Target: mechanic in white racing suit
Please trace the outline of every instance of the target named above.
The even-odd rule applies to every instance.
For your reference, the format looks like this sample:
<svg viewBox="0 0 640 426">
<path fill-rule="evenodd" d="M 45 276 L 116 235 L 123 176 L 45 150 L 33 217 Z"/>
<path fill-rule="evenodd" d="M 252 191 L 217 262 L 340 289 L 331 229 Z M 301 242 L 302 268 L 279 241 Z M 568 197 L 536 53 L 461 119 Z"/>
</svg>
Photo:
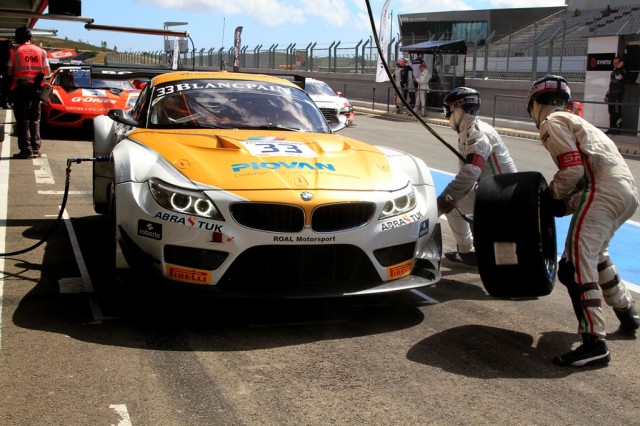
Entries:
<svg viewBox="0 0 640 426">
<path fill-rule="evenodd" d="M 477 266 L 470 223 L 463 217 L 473 213 L 476 194 L 476 184 L 480 178 L 491 175 L 517 172 L 516 167 L 500 136 L 492 126 L 479 119 L 478 114 L 481 101 L 479 93 L 474 89 L 459 86 L 450 91 L 444 98 L 444 111 L 452 129 L 459 133 L 458 148 L 464 160 L 460 165 L 458 173 L 442 192 L 437 200 L 439 215 L 445 214 L 457 244 L 457 252 L 445 252 L 445 257 L 451 261 L 463 263 L 469 266 Z"/>
<path fill-rule="evenodd" d="M 621 324 L 621 331 L 633 333 L 640 327 L 640 319 L 634 308 L 633 300 L 610 258 L 607 250 L 609 242 L 618 228 L 633 215 L 639 204 L 638 192 L 634 178 L 615 144 L 603 132 L 580 117 L 563 109 L 571 102 L 570 88 L 562 77 L 549 75 L 534 82 L 528 96 L 528 111 L 539 130 L 542 143 L 549 152 L 558 169 L 549 185 L 549 190 L 555 216 L 572 215 L 563 255 L 559 263 L 558 279 L 567 287 L 579 325 L 578 330 L 584 341 L 577 349 L 554 358 L 553 362 L 558 365 L 575 367 L 609 364 L 610 354 L 605 340 L 606 330 L 602 307 L 602 300 L 612 307 Z"/>
</svg>

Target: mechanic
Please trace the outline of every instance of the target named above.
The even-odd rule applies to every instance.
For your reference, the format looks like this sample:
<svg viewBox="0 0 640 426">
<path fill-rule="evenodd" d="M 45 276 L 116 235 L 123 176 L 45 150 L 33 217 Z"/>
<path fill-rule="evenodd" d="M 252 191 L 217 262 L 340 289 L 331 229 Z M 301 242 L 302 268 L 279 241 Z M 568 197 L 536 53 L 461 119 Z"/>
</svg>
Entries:
<svg viewBox="0 0 640 426">
<path fill-rule="evenodd" d="M 627 71 L 624 67 L 624 63 L 619 56 L 613 59 L 613 69 L 610 75 L 610 79 L 609 88 L 604 98 L 604 102 L 608 102 L 608 110 L 610 118 L 609 130 L 607 130 L 607 134 L 621 134 L 619 129 L 623 127 L 622 116 L 622 109 L 620 103 L 622 102 L 624 95 L 624 82 Z"/>
<path fill-rule="evenodd" d="M 458 87 L 450 91 L 444 98 L 444 111 L 452 129 L 458 133 L 458 149 L 465 161 L 461 161 L 458 173 L 437 198 L 438 216 L 445 214 L 457 244 L 457 252 L 445 252 L 445 257 L 451 261 L 473 266 L 477 265 L 470 224 L 464 216 L 472 214 L 475 202 L 477 181 L 482 177 L 497 174 L 517 172 L 516 167 L 505 145 L 496 130 L 490 125 L 478 118 L 481 100 L 479 92 L 472 88 Z"/>
<path fill-rule="evenodd" d="M 620 322 L 620 330 L 634 334 L 640 326 L 640 319 L 635 310 L 632 298 L 610 258 L 607 249 L 610 240 L 619 226 L 633 215 L 639 204 L 636 183 L 628 167 L 613 141 L 600 130 L 577 115 L 563 110 L 571 101 L 570 87 L 562 76 L 548 75 L 534 82 L 528 95 L 527 106 L 528 111 L 539 130 L 542 143 L 549 152 L 558 169 L 549 185 L 549 194 L 552 198 L 553 214 L 558 217 L 572 214 L 564 252 L 559 263 L 558 278 L 567 288 L 578 322 L 583 342 L 577 349 L 554 358 L 553 362 L 558 365 L 578 367 L 596 365 L 606 365 L 610 360 L 610 353 L 605 339 L 606 330 L 602 307 L 602 300 L 612 307 Z"/>
<path fill-rule="evenodd" d="M 0 108 L 7 109 L 9 108 L 9 92 L 11 83 L 11 79 L 7 72 L 8 69 L 4 65 L 7 64 L 9 60 L 10 56 L 10 52 L 13 46 L 9 39 L 0 41 L 0 64 L 3 65 L 0 69 Z"/>
<path fill-rule="evenodd" d="M 27 27 L 20 27 L 15 30 L 15 38 L 18 46 L 10 51 L 10 57 L 6 73 L 12 77 L 10 94 L 13 105 L 18 141 L 19 152 L 12 156 L 16 159 L 25 159 L 41 156 L 40 121 L 41 113 L 40 89 L 44 83 L 44 77 L 50 74 L 51 72 L 45 51 L 31 43 L 32 33 Z"/>
</svg>

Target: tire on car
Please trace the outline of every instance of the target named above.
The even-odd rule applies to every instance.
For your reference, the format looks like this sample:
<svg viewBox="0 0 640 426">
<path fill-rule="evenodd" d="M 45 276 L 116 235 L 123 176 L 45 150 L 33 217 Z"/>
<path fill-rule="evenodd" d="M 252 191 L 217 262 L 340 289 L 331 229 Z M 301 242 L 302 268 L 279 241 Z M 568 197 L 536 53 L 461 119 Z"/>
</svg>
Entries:
<svg viewBox="0 0 640 426">
<path fill-rule="evenodd" d="M 552 212 L 547 182 L 539 172 L 518 172 L 481 178 L 477 190 L 473 221 L 474 242 L 479 272 L 484 287 L 490 295 L 499 298 L 532 298 L 550 294 L 553 289 L 557 270 L 557 252 L 555 222 Z"/>
</svg>

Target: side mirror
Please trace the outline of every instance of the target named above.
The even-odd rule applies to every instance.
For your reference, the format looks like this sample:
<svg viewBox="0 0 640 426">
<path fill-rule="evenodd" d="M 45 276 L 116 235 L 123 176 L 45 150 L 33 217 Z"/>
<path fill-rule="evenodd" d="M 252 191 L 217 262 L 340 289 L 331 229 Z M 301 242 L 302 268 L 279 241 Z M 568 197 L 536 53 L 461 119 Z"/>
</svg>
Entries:
<svg viewBox="0 0 640 426">
<path fill-rule="evenodd" d="M 139 126 L 138 122 L 132 118 L 130 114 L 122 109 L 111 109 L 108 113 L 108 117 L 117 122 L 130 126 L 135 127 Z"/>
</svg>

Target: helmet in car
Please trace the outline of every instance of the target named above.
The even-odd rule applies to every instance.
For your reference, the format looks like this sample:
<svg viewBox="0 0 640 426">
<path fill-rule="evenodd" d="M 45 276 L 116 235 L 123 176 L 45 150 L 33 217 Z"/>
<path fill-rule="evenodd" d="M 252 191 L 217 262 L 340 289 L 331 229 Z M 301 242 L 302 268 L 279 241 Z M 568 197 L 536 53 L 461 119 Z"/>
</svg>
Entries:
<svg viewBox="0 0 640 426">
<path fill-rule="evenodd" d="M 407 61 L 403 58 L 402 58 L 397 61 L 397 63 L 398 65 L 403 67 L 407 65 Z"/>
<path fill-rule="evenodd" d="M 443 105 L 445 116 L 448 119 L 456 108 L 460 107 L 466 113 L 474 115 L 478 114 L 481 102 L 480 95 L 478 91 L 474 89 L 466 87 L 458 87 L 451 90 L 445 97 L 443 101 Z"/>
<path fill-rule="evenodd" d="M 26 27 L 20 27 L 15 30 L 15 36 L 16 42 L 20 43 L 24 43 L 32 39 L 32 34 L 30 29 Z"/>
<path fill-rule="evenodd" d="M 535 81 L 532 85 L 527 98 L 527 112 L 531 115 L 532 106 L 534 101 L 542 105 L 551 105 L 565 108 L 571 101 L 571 91 L 566 81 L 563 77 L 555 75 L 547 75 Z"/>
</svg>

